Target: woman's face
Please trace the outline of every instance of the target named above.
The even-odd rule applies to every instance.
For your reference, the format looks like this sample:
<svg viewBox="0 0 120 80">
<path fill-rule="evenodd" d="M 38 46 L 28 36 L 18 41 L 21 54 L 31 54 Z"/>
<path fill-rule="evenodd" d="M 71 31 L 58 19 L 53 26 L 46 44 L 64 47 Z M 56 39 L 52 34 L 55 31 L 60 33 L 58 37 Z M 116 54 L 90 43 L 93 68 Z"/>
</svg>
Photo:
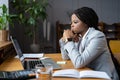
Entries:
<svg viewBox="0 0 120 80">
<path fill-rule="evenodd" d="M 88 28 L 87 24 L 83 23 L 75 14 L 72 14 L 71 19 L 71 30 L 74 32 L 72 33 L 84 35 L 85 33 L 88 29 Z"/>
</svg>

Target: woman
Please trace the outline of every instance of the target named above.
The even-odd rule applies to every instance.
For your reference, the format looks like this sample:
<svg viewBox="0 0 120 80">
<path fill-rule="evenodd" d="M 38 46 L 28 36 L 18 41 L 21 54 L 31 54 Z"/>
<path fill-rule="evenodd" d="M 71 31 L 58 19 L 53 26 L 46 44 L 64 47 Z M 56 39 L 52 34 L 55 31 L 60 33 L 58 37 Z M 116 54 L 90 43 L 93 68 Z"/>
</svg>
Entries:
<svg viewBox="0 0 120 80">
<path fill-rule="evenodd" d="M 118 75 L 115 68 L 112 60 L 111 57 L 107 44 L 106 38 L 103 32 L 99 31 L 97 27 L 98 25 L 98 17 L 94 10 L 90 8 L 86 7 L 82 7 L 74 11 L 71 17 L 71 30 L 64 30 L 63 36 L 59 41 L 61 50 L 62 58 L 65 59 L 70 59 L 75 67 L 76 68 L 88 67 L 94 70 L 103 71 L 105 71 L 112 79 L 113 80 L 119 80 L 118 77 Z"/>
</svg>

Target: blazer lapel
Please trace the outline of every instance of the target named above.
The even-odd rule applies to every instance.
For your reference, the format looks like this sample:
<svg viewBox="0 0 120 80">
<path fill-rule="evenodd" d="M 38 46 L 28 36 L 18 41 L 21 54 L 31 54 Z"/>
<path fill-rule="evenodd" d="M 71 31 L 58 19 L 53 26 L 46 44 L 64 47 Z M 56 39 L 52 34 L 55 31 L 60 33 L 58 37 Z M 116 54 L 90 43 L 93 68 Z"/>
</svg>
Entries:
<svg viewBox="0 0 120 80">
<path fill-rule="evenodd" d="M 87 45 L 88 41 L 88 37 L 90 36 L 89 33 L 90 35 L 93 30 L 94 32 L 94 28 L 90 28 L 89 32 L 87 34 L 84 39 L 82 39 L 80 47 L 81 48 L 81 52 L 83 52 L 85 48 L 88 44 Z"/>
<path fill-rule="evenodd" d="M 84 38 L 81 43 L 81 52 L 83 52 L 85 48 L 87 38 Z"/>
</svg>

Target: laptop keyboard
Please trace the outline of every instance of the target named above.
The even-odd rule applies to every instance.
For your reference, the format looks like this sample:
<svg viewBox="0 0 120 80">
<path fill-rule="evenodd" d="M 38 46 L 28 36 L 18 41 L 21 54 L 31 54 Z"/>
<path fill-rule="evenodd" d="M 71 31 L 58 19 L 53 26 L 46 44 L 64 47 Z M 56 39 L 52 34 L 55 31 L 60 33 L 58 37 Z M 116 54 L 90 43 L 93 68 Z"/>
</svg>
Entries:
<svg viewBox="0 0 120 80">
<path fill-rule="evenodd" d="M 27 60 L 29 61 L 25 61 L 24 64 L 24 69 L 31 70 L 31 69 L 35 69 L 35 65 L 40 64 L 41 64 L 43 63 L 39 60 Z"/>
<path fill-rule="evenodd" d="M 40 64 L 41 64 L 43 63 L 39 60 L 35 60 L 37 61 L 29 61 L 30 69 L 31 69 L 35 68 L 35 65 Z"/>
<path fill-rule="evenodd" d="M 56 63 L 55 61 L 50 58 L 46 58 L 44 59 L 38 60 L 40 59 L 36 60 L 30 60 L 26 61 L 25 59 L 24 64 L 24 69 L 28 70 L 35 69 L 35 65 L 39 64 L 43 64 L 43 66 L 46 66 L 46 64 L 52 64 L 54 70 L 55 69 L 61 69 L 61 66 Z"/>
</svg>

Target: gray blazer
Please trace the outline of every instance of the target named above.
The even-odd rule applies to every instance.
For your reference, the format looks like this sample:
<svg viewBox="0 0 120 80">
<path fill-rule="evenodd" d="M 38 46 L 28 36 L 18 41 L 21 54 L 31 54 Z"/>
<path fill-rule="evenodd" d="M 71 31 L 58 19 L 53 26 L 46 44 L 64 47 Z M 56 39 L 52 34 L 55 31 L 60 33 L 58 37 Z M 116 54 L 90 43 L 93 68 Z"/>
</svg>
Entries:
<svg viewBox="0 0 120 80">
<path fill-rule="evenodd" d="M 90 28 L 88 33 L 86 35 L 84 39 L 79 40 L 79 41 L 80 42 L 76 43 L 72 41 L 66 43 L 65 44 L 63 40 L 62 42 L 62 39 L 59 40 L 60 46 L 62 57 L 64 59 L 70 59 L 72 62 L 75 68 L 80 68 L 85 67 L 85 66 L 90 68 L 94 70 L 103 71 L 105 71 L 112 79 L 113 80 L 119 80 L 118 77 L 117 73 L 116 71 L 112 60 L 111 57 L 109 50 L 107 46 L 107 43 L 105 35 L 100 31 L 93 29 L 95 28 Z"/>
</svg>

